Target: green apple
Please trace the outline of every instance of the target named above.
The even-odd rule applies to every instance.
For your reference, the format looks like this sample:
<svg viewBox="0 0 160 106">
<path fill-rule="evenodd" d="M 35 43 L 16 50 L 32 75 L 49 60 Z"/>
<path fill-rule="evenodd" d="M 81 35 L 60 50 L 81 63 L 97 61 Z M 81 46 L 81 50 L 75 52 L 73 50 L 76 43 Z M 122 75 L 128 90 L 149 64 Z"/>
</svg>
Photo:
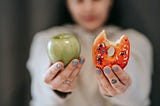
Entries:
<svg viewBox="0 0 160 106">
<path fill-rule="evenodd" d="M 47 53 L 48 51 L 48 56 L 51 62 L 54 63 L 58 61 L 62 61 L 64 64 L 65 67 L 72 59 L 79 58 L 80 53 L 81 49 L 80 44 L 78 40 L 75 36 L 76 35 L 68 34 L 59 34 L 55 36 L 54 36 L 49 40 L 48 44 Z"/>
</svg>

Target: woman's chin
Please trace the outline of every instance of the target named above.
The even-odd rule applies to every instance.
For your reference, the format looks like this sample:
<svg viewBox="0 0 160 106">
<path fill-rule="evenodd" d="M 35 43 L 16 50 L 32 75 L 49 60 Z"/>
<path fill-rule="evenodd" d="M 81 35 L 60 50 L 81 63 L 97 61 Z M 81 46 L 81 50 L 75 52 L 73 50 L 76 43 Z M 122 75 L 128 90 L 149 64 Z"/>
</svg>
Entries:
<svg viewBox="0 0 160 106">
<path fill-rule="evenodd" d="M 94 25 L 90 24 L 88 25 L 84 25 L 80 27 L 82 27 L 86 30 L 92 32 L 96 31 L 97 29 L 101 28 L 101 25 Z"/>
</svg>

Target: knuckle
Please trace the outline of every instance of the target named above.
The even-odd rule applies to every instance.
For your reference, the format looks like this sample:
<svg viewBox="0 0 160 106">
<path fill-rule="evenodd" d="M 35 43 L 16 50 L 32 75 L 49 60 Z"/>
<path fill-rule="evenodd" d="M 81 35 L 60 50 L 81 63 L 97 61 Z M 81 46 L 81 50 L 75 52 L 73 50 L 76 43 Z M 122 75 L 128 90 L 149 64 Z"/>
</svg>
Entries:
<svg viewBox="0 0 160 106">
<path fill-rule="evenodd" d="M 113 91 L 113 93 L 112 91 L 110 95 L 112 96 L 116 96 L 117 94 L 117 92 Z"/>
<path fill-rule="evenodd" d="M 60 80 L 64 80 L 68 78 L 67 75 L 63 74 L 61 74 L 60 76 L 59 74 Z"/>
<path fill-rule="evenodd" d="M 112 88 L 118 89 L 122 88 L 120 86 L 120 84 L 116 83 L 118 84 L 111 85 L 114 87 Z"/>
<path fill-rule="evenodd" d="M 116 75 L 115 77 L 114 73 L 111 72 L 108 76 L 108 79 L 115 79 Z"/>
<path fill-rule="evenodd" d="M 109 84 L 103 84 L 102 86 L 104 87 L 102 88 L 109 89 L 111 88 L 107 85 Z"/>
</svg>

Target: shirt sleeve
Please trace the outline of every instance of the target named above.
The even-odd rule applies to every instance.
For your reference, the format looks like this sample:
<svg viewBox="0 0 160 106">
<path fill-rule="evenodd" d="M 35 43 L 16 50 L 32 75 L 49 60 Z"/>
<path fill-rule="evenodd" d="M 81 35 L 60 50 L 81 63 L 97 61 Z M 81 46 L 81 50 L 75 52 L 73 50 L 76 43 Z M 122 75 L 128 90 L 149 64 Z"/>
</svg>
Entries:
<svg viewBox="0 0 160 106">
<path fill-rule="evenodd" d="M 26 65 L 27 65 L 27 67 L 30 72 L 31 77 L 32 81 L 31 86 L 31 91 L 32 99 L 30 105 L 33 106 L 43 106 L 41 105 L 48 106 L 54 106 L 62 103 L 69 97 L 67 96 L 66 98 L 62 98 L 58 95 L 45 83 L 43 79 L 44 78 L 43 74 L 45 70 L 46 71 L 49 66 L 50 62 L 47 56 L 47 43 L 49 38 L 48 35 L 49 33 L 42 32 L 38 32 L 34 37 L 31 45 L 29 58 Z"/>
<path fill-rule="evenodd" d="M 143 35 L 135 30 L 129 29 L 130 30 L 126 30 L 118 34 L 127 34 L 129 38 L 131 45 L 131 52 L 129 62 L 125 69 L 124 69 L 130 76 L 132 80 L 132 83 L 125 93 L 119 95 L 114 97 L 104 97 L 111 101 L 112 104 L 116 106 L 147 106 L 150 104 L 150 100 L 149 97 L 151 85 L 152 69 L 153 62 L 152 58 L 153 58 L 152 54 L 153 54 L 152 46 L 148 39 Z"/>
</svg>

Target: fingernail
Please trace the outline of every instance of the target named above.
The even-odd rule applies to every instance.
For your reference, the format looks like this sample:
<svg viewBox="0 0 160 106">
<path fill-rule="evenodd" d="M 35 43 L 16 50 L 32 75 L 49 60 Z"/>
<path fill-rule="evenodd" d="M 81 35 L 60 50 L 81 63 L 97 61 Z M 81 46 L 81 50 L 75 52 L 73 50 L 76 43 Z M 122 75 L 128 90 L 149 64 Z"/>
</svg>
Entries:
<svg viewBox="0 0 160 106">
<path fill-rule="evenodd" d="M 100 72 L 102 71 L 98 70 L 95 72 L 99 75 L 102 73 Z"/>
<path fill-rule="evenodd" d="M 80 64 L 83 64 L 84 60 L 85 59 L 80 58 Z"/>
<path fill-rule="evenodd" d="M 110 71 L 110 67 L 109 69 L 108 67 L 104 69 L 105 73 L 109 74 L 111 70 Z"/>
<path fill-rule="evenodd" d="M 58 69 L 62 68 L 62 65 L 61 64 L 57 64 L 57 68 L 60 68 Z"/>
<path fill-rule="evenodd" d="M 117 66 L 114 66 L 113 69 L 116 73 L 118 70 L 119 70 Z"/>
<path fill-rule="evenodd" d="M 111 82 L 113 84 L 117 83 L 117 80 L 116 79 L 112 79 Z"/>
<path fill-rule="evenodd" d="M 78 65 L 78 62 L 77 61 L 73 61 L 72 64 L 74 66 Z"/>
</svg>

